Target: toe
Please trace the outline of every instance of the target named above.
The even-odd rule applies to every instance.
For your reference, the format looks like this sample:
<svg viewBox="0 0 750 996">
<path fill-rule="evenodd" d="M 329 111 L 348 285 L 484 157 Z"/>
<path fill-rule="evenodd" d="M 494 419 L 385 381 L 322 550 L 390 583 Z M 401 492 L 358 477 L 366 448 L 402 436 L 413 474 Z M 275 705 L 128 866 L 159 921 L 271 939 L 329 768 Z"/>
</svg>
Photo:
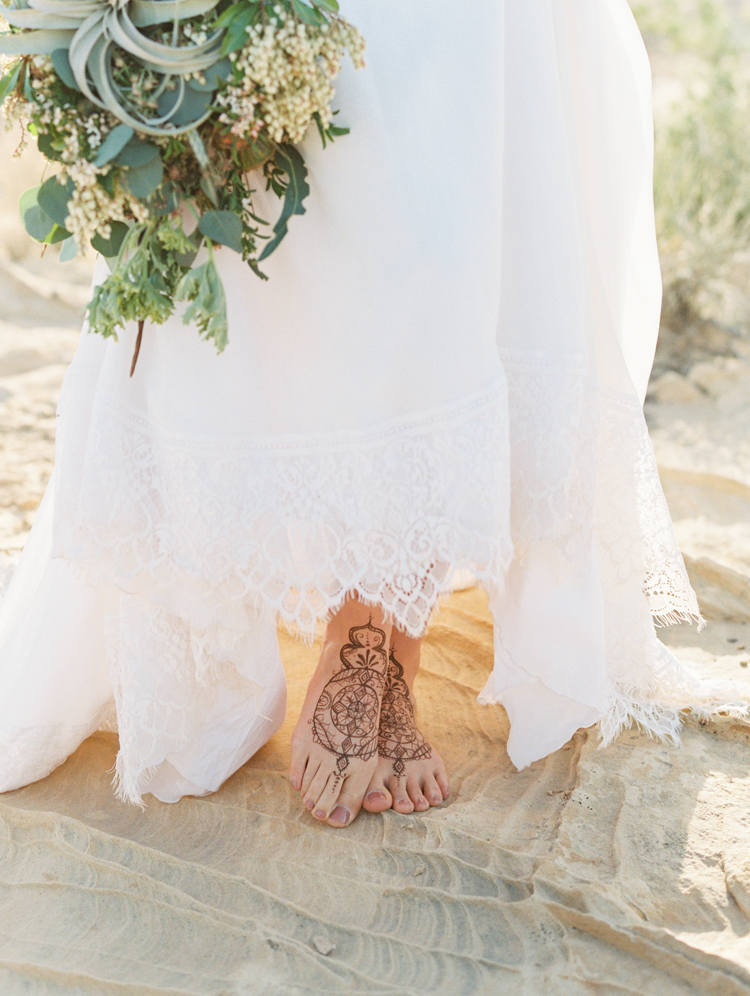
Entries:
<svg viewBox="0 0 750 996">
<path fill-rule="evenodd" d="M 444 801 L 450 796 L 450 790 L 447 776 L 444 769 L 439 769 L 435 771 L 434 776 L 442 794 Z"/>
<path fill-rule="evenodd" d="M 431 806 L 438 806 L 443 803 L 444 797 L 441 789 L 433 775 L 427 775 L 424 781 L 423 792 L 426 798 L 429 802 Z"/>
<path fill-rule="evenodd" d="M 346 783 L 339 795 L 327 821 L 329 825 L 337 828 L 341 828 L 347 826 L 355 819 L 359 812 L 362 805 L 362 793 L 349 791 Z"/>
<path fill-rule="evenodd" d="M 332 812 L 339 806 L 339 801 L 344 783 L 340 776 L 332 772 L 329 776 L 322 791 L 313 808 L 312 813 L 314 817 L 322 822 L 327 822 L 331 816 Z"/>
<path fill-rule="evenodd" d="M 315 778 L 321 770 L 320 761 L 315 761 L 311 758 L 308 758 L 301 781 L 299 790 L 303 797 L 306 802 L 313 782 Z"/>
<path fill-rule="evenodd" d="M 363 808 L 372 813 L 379 813 L 391 808 L 393 800 L 390 793 L 385 786 L 368 789 L 363 802 Z"/>
<path fill-rule="evenodd" d="M 392 808 L 398 812 L 405 814 L 411 814 L 414 810 L 414 806 L 407 793 L 405 780 L 399 780 L 394 777 L 389 782 L 389 788 L 393 799 Z"/>
<path fill-rule="evenodd" d="M 406 791 L 415 811 L 422 812 L 430 808 L 430 804 L 423 794 L 419 784 L 416 778 L 408 778 L 406 785 Z"/>
<path fill-rule="evenodd" d="M 383 813 L 386 809 L 390 809 L 393 801 L 381 774 L 377 770 L 370 780 L 370 783 L 365 791 L 365 796 L 362 802 L 362 808 L 367 810 L 368 813 Z"/>
<path fill-rule="evenodd" d="M 317 818 L 327 818 L 330 809 L 325 809 L 325 796 L 329 783 L 334 782 L 334 776 L 326 767 L 320 765 L 315 775 L 304 794 L 303 799 L 306 810 L 313 812 Z M 322 812 L 323 816 L 318 816 L 318 812 Z"/>
<path fill-rule="evenodd" d="M 301 759 L 293 758 L 290 769 L 289 779 L 293 789 L 298 792 L 302 789 L 308 758 L 303 756 Z"/>
<path fill-rule="evenodd" d="M 364 799 L 362 805 L 365 810 L 374 813 L 379 813 L 391 808 L 392 802 L 392 797 L 381 776 L 376 774 L 372 779 L 366 790 Z"/>
</svg>

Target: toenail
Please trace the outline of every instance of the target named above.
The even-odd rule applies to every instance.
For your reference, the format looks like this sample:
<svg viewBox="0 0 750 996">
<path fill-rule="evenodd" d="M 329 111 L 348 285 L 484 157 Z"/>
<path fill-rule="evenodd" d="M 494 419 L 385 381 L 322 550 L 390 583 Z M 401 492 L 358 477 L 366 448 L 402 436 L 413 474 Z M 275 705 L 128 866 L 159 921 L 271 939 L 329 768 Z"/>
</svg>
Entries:
<svg viewBox="0 0 750 996">
<path fill-rule="evenodd" d="M 347 825 L 351 818 L 351 813 L 342 806 L 337 806 L 332 813 L 330 817 L 332 821 L 343 825 Z"/>
<path fill-rule="evenodd" d="M 320 809 L 315 811 L 314 816 L 319 819 L 324 819 L 326 818 L 326 814 L 322 809 L 321 811 Z"/>
<path fill-rule="evenodd" d="M 443 800 L 441 795 L 437 793 L 435 793 L 432 797 L 432 803 L 436 805 L 439 805 Z"/>
<path fill-rule="evenodd" d="M 368 800 L 372 802 L 386 802 L 388 797 L 382 792 L 372 791 L 368 796 Z"/>
<path fill-rule="evenodd" d="M 290 783 L 294 790 L 299 790 L 299 785 L 296 779 L 292 777 L 290 777 Z"/>
<path fill-rule="evenodd" d="M 312 800 L 308 800 L 305 804 L 305 806 L 308 811 L 313 809 L 314 803 Z"/>
</svg>

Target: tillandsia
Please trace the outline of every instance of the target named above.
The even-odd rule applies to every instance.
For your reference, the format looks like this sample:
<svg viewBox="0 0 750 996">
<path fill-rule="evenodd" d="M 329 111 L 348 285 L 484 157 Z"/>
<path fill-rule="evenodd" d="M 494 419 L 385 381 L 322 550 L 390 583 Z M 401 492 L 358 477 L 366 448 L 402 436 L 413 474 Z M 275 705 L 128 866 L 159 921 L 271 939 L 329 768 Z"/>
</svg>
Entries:
<svg viewBox="0 0 750 996">
<path fill-rule="evenodd" d="M 287 234 L 289 219 L 305 213 L 307 170 L 298 146 L 311 126 L 316 128 L 324 145 L 349 131 L 335 123 L 333 84 L 347 51 L 357 69 L 363 65 L 364 41 L 357 29 L 339 15 L 337 0 L 18 0 L 1 9 L 10 27 L 0 38 L 5 64 L 0 97 L 7 123 L 18 121 L 35 138 L 43 155 L 60 169 L 21 197 L 20 210 L 28 234 L 43 244 L 61 243 L 60 259 L 71 259 L 91 245 L 108 260 L 110 274 L 95 290 L 87 311 L 89 329 L 114 338 L 129 320 L 139 322 L 136 357 L 145 320 L 162 324 L 173 312 L 177 301 L 187 302 L 183 317 L 222 352 L 228 339 L 225 293 L 215 263 L 214 247 L 226 246 L 240 254 L 257 276 L 266 279 L 260 267 Z M 260 217 L 253 206 L 259 184 L 281 199 L 280 215 L 273 223 Z"/>
</svg>

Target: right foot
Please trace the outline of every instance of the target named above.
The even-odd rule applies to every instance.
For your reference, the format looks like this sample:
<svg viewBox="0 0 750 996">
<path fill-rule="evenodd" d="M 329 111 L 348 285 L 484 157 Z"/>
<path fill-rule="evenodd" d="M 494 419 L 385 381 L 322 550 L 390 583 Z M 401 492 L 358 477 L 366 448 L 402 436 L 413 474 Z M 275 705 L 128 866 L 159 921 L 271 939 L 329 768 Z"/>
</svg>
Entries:
<svg viewBox="0 0 750 996">
<path fill-rule="evenodd" d="M 363 806 L 367 811 L 376 813 L 392 808 L 401 813 L 423 812 L 444 802 L 450 793 L 444 762 L 416 727 L 414 696 L 404 677 L 404 669 L 396 658 L 392 646 L 389 659 L 387 686 L 382 700 L 378 750 L 379 755 L 377 767 L 365 795 Z M 418 668 L 418 656 L 411 670 L 412 680 Z"/>
<path fill-rule="evenodd" d="M 331 621 L 324 642 L 319 665 L 310 683 L 299 721 L 292 737 L 292 760 L 290 779 L 293 787 L 301 793 L 305 807 L 314 817 L 335 827 L 342 827 L 351 823 L 358 813 L 378 763 L 378 735 L 381 705 L 388 666 L 388 648 L 391 628 L 377 612 L 379 623 L 373 624 L 373 614 L 360 603 L 353 600 Z"/>
</svg>

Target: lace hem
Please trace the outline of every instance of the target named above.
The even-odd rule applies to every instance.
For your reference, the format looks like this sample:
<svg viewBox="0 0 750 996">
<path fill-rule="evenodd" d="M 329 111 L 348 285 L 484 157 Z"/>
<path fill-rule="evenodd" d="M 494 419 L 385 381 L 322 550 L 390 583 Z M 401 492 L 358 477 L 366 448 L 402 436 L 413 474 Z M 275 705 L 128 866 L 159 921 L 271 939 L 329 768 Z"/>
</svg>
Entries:
<svg viewBox="0 0 750 996">
<path fill-rule="evenodd" d="M 742 682 L 707 680 L 696 677 L 670 653 L 668 649 L 653 638 L 649 666 L 650 680 L 647 687 L 635 686 L 631 683 L 615 685 L 610 695 L 607 712 L 597 725 L 600 746 L 604 748 L 614 741 L 621 732 L 635 724 L 644 732 L 657 739 L 679 745 L 683 712 L 688 711 L 702 718 L 720 715 L 746 721 L 750 720 L 750 686 Z"/>
<path fill-rule="evenodd" d="M 439 412 L 389 425 L 370 433 L 278 439 L 167 436 L 131 412 L 100 400 L 81 420 L 63 417 L 59 439 L 55 553 L 77 561 L 89 582 L 114 584 L 119 602 L 108 629 L 108 653 L 120 724 L 119 793 L 137 802 L 143 781 L 166 757 L 188 749 L 212 717 L 262 693 L 271 652 L 258 654 L 253 627 L 267 629 L 279 617 L 308 635 L 350 592 L 381 607 L 413 637 L 423 634 L 438 597 L 455 569 L 468 569 L 498 599 L 510 561 L 543 540 L 551 540 L 570 582 L 597 546 L 603 598 L 607 676 L 611 707 L 600 728 L 606 742 L 633 718 L 656 736 L 676 737 L 680 709 L 669 696 L 669 675 L 654 676 L 653 620 L 701 619 L 674 535 L 640 406 L 627 396 L 607 395 L 576 365 L 566 368 L 505 354 L 507 383 Z M 728 698 L 718 694 L 705 708 L 725 709 Z M 260 669 L 242 670 L 252 660 Z"/>
<path fill-rule="evenodd" d="M 55 554 L 79 562 L 92 582 L 111 580 L 122 590 L 142 594 L 201 629 L 215 624 L 244 631 L 246 608 L 265 608 L 308 635 L 352 593 L 383 607 L 402 629 L 416 637 L 424 632 L 432 610 L 453 569 L 468 568 L 479 578 L 501 579 L 512 554 L 508 517 L 509 491 L 508 416 L 505 386 L 501 386 L 430 416 L 408 420 L 368 433 L 296 439 L 184 439 L 162 434 L 129 411 L 101 402 L 92 417 L 85 460 L 67 460 L 66 451 L 84 427 L 61 424 Z"/>
<path fill-rule="evenodd" d="M 621 395 L 604 396 L 579 366 L 562 367 L 505 352 L 508 392 L 503 385 L 436 413 L 395 423 L 369 433 L 264 439 L 169 437 L 131 412 L 101 401 L 81 426 L 75 418 L 61 420 L 55 554 L 79 562 L 92 582 L 114 581 L 120 589 L 147 596 L 200 629 L 217 623 L 229 629 L 245 629 L 245 609 L 266 609 L 308 635 L 352 593 L 383 608 L 406 633 L 422 635 L 439 595 L 456 569 L 470 570 L 477 579 L 501 590 L 509 561 L 542 540 L 554 540 L 562 571 L 574 572 L 587 558 L 595 530 L 606 553 L 610 571 L 644 591 L 657 622 L 701 621 L 664 500 L 642 412 L 636 401 Z"/>
</svg>

